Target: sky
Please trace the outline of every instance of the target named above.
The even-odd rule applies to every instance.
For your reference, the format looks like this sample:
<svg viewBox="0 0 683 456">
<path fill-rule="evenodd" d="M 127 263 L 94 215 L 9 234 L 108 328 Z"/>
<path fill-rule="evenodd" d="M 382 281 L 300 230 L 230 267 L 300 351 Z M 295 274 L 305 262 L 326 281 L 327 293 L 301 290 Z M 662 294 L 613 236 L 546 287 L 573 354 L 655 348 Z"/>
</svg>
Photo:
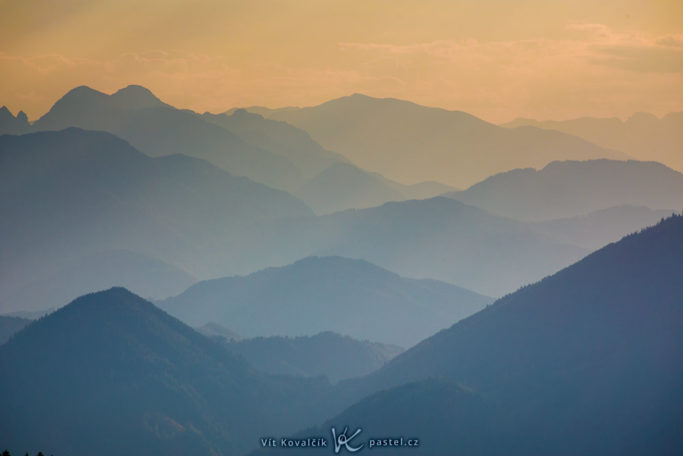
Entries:
<svg viewBox="0 0 683 456">
<path fill-rule="evenodd" d="M 491 122 L 504 122 L 519 117 L 559 120 L 587 116 L 625 118 L 641 110 L 660 115 L 683 110 L 683 2 L 679 0 L 473 0 L 135 0 L 0 0 L 0 103 L 15 113 L 21 109 L 35 120 L 69 89 L 83 84 L 108 93 L 130 84 L 142 84 L 171 105 L 200 111 L 222 112 L 234 106 L 307 106 L 354 93 L 411 100 L 421 104 L 469 112 Z"/>
</svg>

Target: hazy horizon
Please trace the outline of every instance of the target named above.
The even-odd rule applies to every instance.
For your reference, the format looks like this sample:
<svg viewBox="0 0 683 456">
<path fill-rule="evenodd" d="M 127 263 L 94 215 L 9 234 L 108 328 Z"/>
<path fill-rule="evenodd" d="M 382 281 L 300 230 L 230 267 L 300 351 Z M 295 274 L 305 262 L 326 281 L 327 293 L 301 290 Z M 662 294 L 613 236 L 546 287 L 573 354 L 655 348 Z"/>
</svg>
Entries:
<svg viewBox="0 0 683 456">
<path fill-rule="evenodd" d="M 650 112 L 658 116 L 683 110 L 683 5 L 673 1 L 554 2 L 489 0 L 484 2 L 398 1 L 314 3 L 289 0 L 273 2 L 149 1 L 144 3 L 123 1 L 88 2 L 76 0 L 47 4 L 32 1 L 0 3 L 0 71 L 3 75 L 0 99 L 13 113 L 24 110 L 32 120 L 44 113 L 59 96 L 75 86 L 86 85 L 108 93 L 133 83 L 149 87 L 169 104 L 202 112 L 221 112 L 232 107 L 259 105 L 269 107 L 310 106 L 353 93 L 410 100 L 422 105 L 464 111 L 496 124 L 522 117 L 540 120 L 562 120 L 587 116 L 625 118 L 636 112 Z"/>
</svg>

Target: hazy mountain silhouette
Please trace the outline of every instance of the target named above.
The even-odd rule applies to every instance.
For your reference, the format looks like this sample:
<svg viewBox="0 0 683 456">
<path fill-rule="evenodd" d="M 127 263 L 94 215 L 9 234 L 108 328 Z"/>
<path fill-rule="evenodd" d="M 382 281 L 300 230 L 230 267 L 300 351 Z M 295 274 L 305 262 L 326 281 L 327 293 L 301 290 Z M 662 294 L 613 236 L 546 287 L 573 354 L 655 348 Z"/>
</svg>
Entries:
<svg viewBox="0 0 683 456">
<path fill-rule="evenodd" d="M 70 91 L 55 103 L 53 107 L 33 125 L 34 130 L 58 130 L 70 127 L 107 131 L 124 139 L 144 153 L 153 157 L 182 154 L 204 159 L 236 176 L 246 176 L 258 182 L 281 189 L 290 189 L 299 185 L 302 173 L 283 156 L 246 143 L 235 134 L 210 122 L 191 111 L 176 109 L 162 102 L 148 90 L 139 86 L 130 86 L 110 95 L 82 86 Z"/>
<path fill-rule="evenodd" d="M 5 105 L 0 108 L 0 135 L 5 134 L 23 134 L 28 132 L 31 126 L 26 115 L 23 111 L 19 111 L 15 117 Z"/>
<path fill-rule="evenodd" d="M 143 296 L 159 298 L 178 294 L 197 281 L 197 279 L 179 267 L 142 253 L 125 250 L 107 250 L 81 254 L 71 259 L 65 260 L 50 271 L 29 279 L 25 286 L 18 287 L 3 297 L 3 302 L 13 306 L 40 308 L 47 304 L 67 303 L 76 297 L 116 285 L 131 289 Z"/>
<path fill-rule="evenodd" d="M 389 201 L 400 201 L 408 199 L 432 197 L 451 190 L 447 186 L 436 183 L 424 183 L 408 186 L 391 181 L 376 173 L 367 172 L 353 165 L 342 155 L 328 151 L 311 139 L 306 132 L 283 122 L 267 119 L 258 114 L 239 109 L 227 114 L 216 115 L 205 113 L 202 118 L 227 129 L 245 141 L 272 152 L 283 155 L 302 172 L 304 179 L 299 186 L 292 185 L 288 190 L 303 201 L 318 213 L 330 213 L 351 208 L 363 208 L 377 206 Z"/>
<path fill-rule="evenodd" d="M 625 152 L 635 158 L 643 160 L 655 160 L 683 172 L 683 112 L 673 112 L 660 118 L 648 113 L 636 113 L 625 121 L 615 118 L 598 118 L 586 117 L 563 121 L 538 121 L 530 119 L 517 119 L 502 126 L 508 127 L 531 126 L 560 131 L 580 137 L 604 147 Z"/>
<path fill-rule="evenodd" d="M 116 455 L 128 452 L 171 455 L 194 454 L 238 455 L 256 446 L 260 435 L 285 433 L 320 416 L 322 392 L 327 391 L 327 383 L 320 379 L 300 379 L 270 376 L 253 371 L 245 361 L 126 290 L 117 288 L 85 296 L 29 326 L 0 347 L 0 363 L 3 367 L 2 391 L 0 405 L 6 419 L 0 420 L 0 442 L 14 452 L 25 449 L 48 448 L 55 454 L 86 455 L 96 454 Z"/>
<path fill-rule="evenodd" d="M 286 264 L 308 255 L 329 256 L 334 255 L 365 260 L 406 277 L 436 279 L 452 283 L 489 296 L 501 296 L 570 264 L 589 252 L 580 247 L 558 241 L 539 232 L 530 225 L 494 215 L 452 199 L 440 197 L 432 199 L 387 203 L 379 207 L 359 210 L 349 210 L 312 219 L 286 220 L 276 222 L 271 226 L 250 231 L 247 238 L 230 254 L 241 258 L 251 252 L 250 260 L 273 265 Z M 258 253 L 246 246 L 259 245 Z"/>
<path fill-rule="evenodd" d="M 4 344 L 13 335 L 22 329 L 29 324 L 31 320 L 23 318 L 18 317 L 6 316 L 0 316 L 0 345 Z"/>
<path fill-rule="evenodd" d="M 321 214 L 330 213 L 353 208 L 365 208 L 377 206 L 389 201 L 402 201 L 408 199 L 399 189 L 400 184 L 392 185 L 393 184 L 378 174 L 366 172 L 348 163 L 339 163 L 331 166 L 309 180 L 299 189 L 293 193 L 315 211 Z"/>
<path fill-rule="evenodd" d="M 11 241 L 5 244 L 0 259 L 1 310 L 33 310 L 66 303 L 78 294 L 61 303 L 48 299 L 62 278 L 68 278 L 64 290 L 81 287 L 83 292 L 100 283 L 92 274 L 119 269 L 119 275 L 101 278 L 110 281 L 106 286 L 129 283 L 140 287 L 142 293 L 158 291 L 159 298 L 191 280 L 189 275 L 201 277 L 210 270 L 217 247 L 242 231 L 249 231 L 251 224 L 280 217 L 313 215 L 305 205 L 284 192 L 274 190 L 244 178 L 234 177 L 202 161 L 182 156 L 150 158 L 108 133 L 69 129 L 59 132 L 44 132 L 20 136 L 0 136 L 0 195 L 0 213 L 4 222 L 0 226 L 0 236 Z M 6 302 L 9 297 L 23 290 L 34 296 L 45 296 L 48 301 L 34 302 Z M 111 250 L 128 250 L 136 254 L 113 260 Z M 78 270 L 64 271 L 65 265 L 72 265 Z M 97 254 L 101 255 L 102 264 L 91 257 Z M 165 283 L 166 294 L 159 289 Z M 47 288 L 40 290 L 43 279 Z"/>
<path fill-rule="evenodd" d="M 348 163 L 348 159 L 341 155 L 327 150 L 311 139 L 305 131 L 283 122 L 267 119 L 260 115 L 239 109 L 227 114 L 215 114 L 205 113 L 202 117 L 208 121 L 224 128 L 235 134 L 245 141 L 262 149 L 285 156 L 289 161 L 302 171 L 304 177 L 309 178 L 319 173 L 330 166 L 337 163 Z"/>
<path fill-rule="evenodd" d="M 407 386 L 369 398 L 329 422 L 366 428 L 366 435 L 375 430 L 364 424 L 384 421 L 379 431 L 420 429 L 426 455 L 433 444 L 440 454 L 522 454 L 526 455 L 625 454 L 680 454 L 683 447 L 680 425 L 683 421 L 683 366 L 680 361 L 683 340 L 683 216 L 673 216 L 655 226 L 611 244 L 558 273 L 503 298 L 482 311 L 429 338 L 388 363 L 385 367 L 365 378 L 342 384 L 357 395 L 432 377 L 443 378 L 480 397 L 482 401 L 464 398 L 458 406 L 458 391 L 442 397 L 441 386 L 427 386 L 418 395 Z M 420 397 L 433 394 L 447 402 L 454 395 L 453 406 L 435 411 L 422 407 Z M 459 422 L 469 431 L 468 418 L 480 419 L 474 442 L 450 437 L 461 433 Z M 450 433 L 423 426 L 428 423 L 453 423 Z M 495 407 L 493 414 L 486 404 Z"/>
<path fill-rule="evenodd" d="M 680 209 L 683 204 L 683 174 L 655 162 L 593 160 L 589 161 L 576 161 L 554 162 L 540 170 L 530 169 L 518 169 L 492 176 L 466 190 L 445 195 L 484 209 L 495 214 L 526 221 L 538 221 L 577 216 L 619 205 L 645 206 L 654 209 Z"/>
<path fill-rule="evenodd" d="M 160 306 L 190 325 L 198 326 L 208 322 L 218 322 L 247 337 L 276 335 L 283 336 L 313 335 L 323 331 L 332 331 L 359 339 L 409 346 L 458 320 L 479 310 L 492 301 L 488 298 L 452 285 L 431 280 L 406 279 L 364 261 L 334 257 L 318 258 L 303 259 L 289 266 L 268 269 L 243 277 L 231 277 L 200 282 L 178 296 L 159 302 Z"/>
<path fill-rule="evenodd" d="M 390 179 L 405 183 L 433 180 L 458 187 L 470 185 L 495 173 L 519 167 L 541 167 L 554 160 L 602 158 L 625 158 L 623 153 L 607 150 L 579 138 L 558 132 L 528 127 L 513 129 L 502 128 L 486 122 L 466 113 L 426 107 L 397 99 L 380 99 L 357 94 L 337 99 L 309 108 L 258 111 L 269 118 L 287 122 L 308 132 L 314 140 L 327 149 L 343 154 L 363 169 L 378 172 Z"/>
<path fill-rule="evenodd" d="M 217 323 L 207 323 L 195 329 L 198 330 L 197 331 L 209 337 L 219 338 L 224 340 L 231 341 L 238 341 L 244 339 L 243 336 L 229 329 L 224 326 Z"/>
<path fill-rule="evenodd" d="M 672 215 L 672 210 L 655 210 L 638 206 L 617 206 L 599 210 L 586 215 L 534 223 L 534 228 L 561 241 L 581 246 L 591 250 L 595 250 L 628 234 L 643 228 L 656 224 L 662 219 Z"/>
<path fill-rule="evenodd" d="M 373 342 L 356 340 L 347 336 L 342 336 L 333 332 L 324 332 L 312 336 L 290 337 L 261 337 L 236 341 L 227 341 L 223 344 L 228 350 L 243 357 L 258 370 L 268 373 L 307 377 L 325 376 L 332 382 L 365 375 L 381 367 L 389 360 L 403 351 L 401 347 Z"/>
</svg>

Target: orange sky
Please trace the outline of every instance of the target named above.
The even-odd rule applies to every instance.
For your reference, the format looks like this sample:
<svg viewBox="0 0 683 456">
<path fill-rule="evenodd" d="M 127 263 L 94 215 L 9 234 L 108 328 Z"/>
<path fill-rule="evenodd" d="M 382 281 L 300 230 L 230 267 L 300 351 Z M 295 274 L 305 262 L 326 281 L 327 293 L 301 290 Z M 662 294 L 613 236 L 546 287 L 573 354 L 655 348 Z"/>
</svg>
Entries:
<svg viewBox="0 0 683 456">
<path fill-rule="evenodd" d="M 625 117 L 638 110 L 659 114 L 683 110 L 683 3 L 679 0 L 472 0 L 191 0 L 0 0 L 0 105 L 5 104 L 15 113 L 23 108 L 32 120 L 42 114 L 67 90 L 84 84 L 109 93 L 131 83 L 146 85 L 167 103 L 200 111 L 222 111 L 234 106 L 263 105 L 272 107 L 315 104 L 356 91 L 374 96 L 408 99 L 426 105 L 463 110 L 497 123 L 517 117 L 564 119 L 585 115 Z"/>
</svg>

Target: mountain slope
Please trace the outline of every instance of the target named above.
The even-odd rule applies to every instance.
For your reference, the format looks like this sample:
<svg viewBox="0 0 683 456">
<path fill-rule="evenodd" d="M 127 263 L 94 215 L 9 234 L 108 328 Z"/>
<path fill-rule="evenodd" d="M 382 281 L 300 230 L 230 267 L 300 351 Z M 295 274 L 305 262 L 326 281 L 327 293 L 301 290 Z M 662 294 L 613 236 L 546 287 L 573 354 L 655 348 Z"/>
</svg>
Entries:
<svg viewBox="0 0 683 456">
<path fill-rule="evenodd" d="M 286 336 L 312 335 L 324 331 L 333 331 L 359 339 L 409 346 L 454 322 L 479 310 L 489 303 L 491 299 L 452 285 L 435 281 L 407 279 L 363 261 L 333 257 L 329 258 L 308 258 L 285 267 L 268 269 L 243 277 L 231 277 L 200 282 L 178 296 L 158 303 L 162 308 L 194 327 L 213 321 L 228 326 L 238 333 L 248 337 L 277 335 Z"/>
<path fill-rule="evenodd" d="M 106 131 L 121 137 L 146 154 L 154 157 L 178 154 L 183 154 L 206 160 L 236 176 L 246 176 L 258 182 L 280 189 L 290 189 L 301 181 L 300 171 L 284 157 L 246 143 L 231 132 L 205 120 L 193 112 L 176 109 L 162 102 L 148 90 L 139 86 L 129 86 L 111 95 L 105 94 L 86 87 L 75 88 L 58 100 L 52 108 L 33 125 L 33 131 L 59 130 L 69 127 Z"/>
<path fill-rule="evenodd" d="M 525 221 L 537 221 L 585 215 L 594 211 L 622 205 L 644 206 L 653 209 L 679 209 L 683 203 L 683 174 L 655 162 L 593 160 L 579 162 L 575 161 L 553 162 L 540 170 L 528 169 L 518 169 L 492 176 L 464 191 L 449 193 L 445 195 L 496 214 Z"/>
<path fill-rule="evenodd" d="M 411 183 L 433 180 L 462 188 L 496 173 L 519 167 L 541 167 L 554 160 L 601 158 L 626 158 L 623 154 L 605 149 L 564 133 L 527 127 L 510 130 L 488 123 L 466 113 L 426 107 L 397 99 L 379 99 L 357 94 L 330 101 L 315 107 L 262 112 L 271 119 L 284 121 L 308 132 L 314 140 L 327 149 L 341 153 L 363 169 L 380 173 L 390 179 L 404 183 Z"/>
<path fill-rule="evenodd" d="M 431 377 L 443 378 L 477 394 L 498 410 L 484 422 L 485 438 L 473 448 L 444 435 L 425 431 L 423 439 L 446 447 L 449 454 L 498 454 L 501 447 L 508 454 L 542 455 L 601 454 L 679 454 L 683 446 L 680 429 L 683 418 L 683 365 L 680 358 L 683 348 L 683 216 L 674 216 L 653 227 L 609 245 L 554 275 L 505 297 L 478 313 L 429 338 L 388 363 L 385 367 L 366 378 L 346 383 L 344 387 L 360 395 Z M 428 418 L 444 422 L 454 417 L 465 417 L 483 412 L 480 403 L 448 411 L 439 417 L 424 412 L 412 415 L 410 421 L 385 423 L 410 429 Z M 363 415 L 345 416 L 346 422 L 362 425 L 385 413 L 381 408 L 370 410 L 364 406 Z M 411 395 L 394 391 L 392 400 L 406 411 L 418 406 Z"/>
<path fill-rule="evenodd" d="M 313 215 L 306 206 L 286 193 L 274 190 L 246 179 L 234 177 L 202 161 L 182 156 L 150 158 L 108 133 L 69 129 L 62 131 L 0 137 L 0 212 L 4 223 L 0 224 L 0 238 L 12 241 L 4 244 L 0 258 L 0 310 L 37 310 L 44 307 L 64 304 L 79 295 L 72 295 L 62 302 L 7 302 L 29 284 L 62 276 L 64 264 L 87 266 L 90 256 L 104 252 L 125 250 L 134 252 L 137 256 L 114 264 L 129 264 L 125 268 L 154 273 L 126 283 L 164 283 L 163 276 L 176 280 L 184 274 L 201 276 L 213 267 L 216 246 L 256 223 L 282 217 Z M 82 291 L 91 290 L 91 284 L 76 280 Z M 121 284 L 119 275 L 103 286 Z M 169 283 L 168 292 L 182 283 Z M 79 271 L 75 270 L 70 274 L 78 280 Z M 71 288 L 74 281 L 64 285 Z M 153 290 L 147 286 L 140 291 Z"/>
<path fill-rule="evenodd" d="M 261 337 L 249 339 L 227 341 L 223 344 L 229 351 L 245 358 L 254 368 L 267 373 L 308 377 L 325 376 L 332 382 L 366 375 L 380 367 L 386 362 L 404 350 L 400 347 L 373 342 L 357 340 L 331 332 L 324 332 L 312 336 L 290 337 Z M 347 360 L 340 364 L 341 359 Z"/>
<path fill-rule="evenodd" d="M 530 119 L 517 119 L 502 126 L 506 127 L 532 126 L 545 129 L 560 131 L 580 137 L 606 148 L 623 151 L 633 157 L 642 160 L 656 160 L 683 173 L 683 112 L 673 112 L 660 118 L 648 113 L 636 113 L 625 121 L 615 118 L 595 118 L 587 117 L 563 121 L 538 121 Z"/>
<path fill-rule="evenodd" d="M 388 181 L 378 174 L 366 172 L 348 163 L 339 163 L 331 166 L 307 181 L 304 185 L 293 193 L 319 214 L 327 214 L 353 208 L 361 209 L 380 205 L 389 201 L 402 201 L 408 199 L 405 194 L 401 192 L 399 184 Z"/>
<path fill-rule="evenodd" d="M 208 121 L 224 128 L 251 144 L 286 157 L 289 161 L 302 171 L 304 177 L 311 177 L 336 163 L 348 163 L 347 159 L 341 155 L 327 150 L 311 139 L 309 135 L 304 131 L 286 123 L 268 119 L 243 109 L 239 109 L 229 114 L 214 114 L 206 113 L 201 116 Z"/>
<path fill-rule="evenodd" d="M 23 318 L 8 316 L 0 315 L 0 345 L 4 344 L 9 338 L 29 324 L 31 320 Z"/>
<path fill-rule="evenodd" d="M 82 297 L 31 325 L 0 347 L 0 363 L 3 367 L 0 407 L 9 419 L 0 420 L 0 439 L 9 450 L 48 448 L 56 454 L 88 455 L 95 453 L 109 455 L 123 454 L 133 448 L 135 453 L 182 455 L 190 454 L 238 455 L 256 446 L 261 433 L 276 434 L 303 425 L 319 413 L 320 393 L 328 387 L 321 381 L 266 376 L 253 371 L 243 360 L 126 290 L 118 288 Z"/>
<path fill-rule="evenodd" d="M 618 240 L 628 234 L 655 224 L 672 214 L 672 210 L 655 210 L 639 206 L 617 206 L 589 213 L 584 216 L 569 217 L 534 223 L 532 226 L 539 231 L 561 241 L 581 246 L 590 250 L 595 250 L 607 244 Z"/>
<path fill-rule="evenodd" d="M 227 129 L 245 141 L 261 148 L 284 156 L 302 171 L 304 179 L 300 186 L 290 188 L 290 192 L 302 200 L 319 214 L 330 213 L 351 208 L 363 208 L 377 206 L 389 201 L 400 201 L 416 197 L 432 197 L 449 190 L 437 184 L 427 185 L 407 186 L 387 180 L 378 174 L 365 171 L 353 165 L 342 155 L 328 151 L 311 139 L 306 132 L 284 122 L 268 119 L 243 109 L 239 109 L 227 114 L 216 115 L 205 113 L 202 117 L 208 121 Z"/>
</svg>

